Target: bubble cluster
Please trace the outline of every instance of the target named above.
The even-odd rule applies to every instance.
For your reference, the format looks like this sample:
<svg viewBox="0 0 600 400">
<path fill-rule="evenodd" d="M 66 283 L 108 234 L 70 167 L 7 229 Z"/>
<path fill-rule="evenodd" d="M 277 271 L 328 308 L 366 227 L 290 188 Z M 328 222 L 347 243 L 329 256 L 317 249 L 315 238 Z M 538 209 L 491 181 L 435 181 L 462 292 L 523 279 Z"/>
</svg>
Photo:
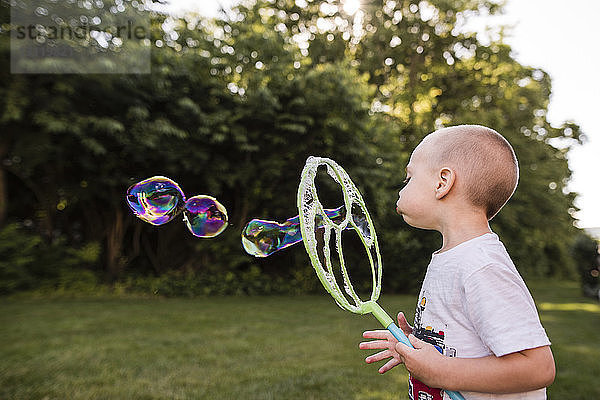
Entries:
<svg viewBox="0 0 600 400">
<path fill-rule="evenodd" d="M 127 189 L 126 202 L 137 217 L 153 225 L 162 225 L 168 223 L 183 211 L 183 219 L 190 232 L 197 237 L 206 238 L 215 237 L 226 229 L 228 221 L 227 211 L 224 206 L 213 197 L 206 195 L 197 195 L 186 200 L 184 193 L 178 184 L 169 178 L 162 176 L 155 176 L 136 183 Z"/>
<path fill-rule="evenodd" d="M 299 224 L 299 216 L 295 216 L 282 223 L 267 220 L 253 219 L 246 225 L 242 231 L 242 245 L 247 253 L 256 257 L 266 257 L 278 251 L 293 245 L 302 241 L 302 237 Z M 324 213 L 327 219 L 334 223 L 338 223 L 345 218 L 345 208 L 342 206 L 335 209 L 325 209 Z M 317 228 L 321 228 L 324 224 L 322 215 L 318 215 L 316 224 Z"/>
</svg>

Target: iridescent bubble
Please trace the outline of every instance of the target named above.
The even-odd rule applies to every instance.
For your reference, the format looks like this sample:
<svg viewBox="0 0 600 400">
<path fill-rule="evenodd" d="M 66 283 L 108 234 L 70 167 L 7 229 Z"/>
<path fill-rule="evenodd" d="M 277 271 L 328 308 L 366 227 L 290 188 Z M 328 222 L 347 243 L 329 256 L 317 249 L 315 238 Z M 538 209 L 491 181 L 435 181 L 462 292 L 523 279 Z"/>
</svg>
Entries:
<svg viewBox="0 0 600 400">
<path fill-rule="evenodd" d="M 184 209 L 184 221 L 192 234 L 198 237 L 208 238 L 217 236 L 227 228 L 228 215 L 225 207 L 214 198 L 207 195 L 197 195 L 187 200 Z"/>
<path fill-rule="evenodd" d="M 149 223 L 155 225 L 161 225 L 170 221 L 178 215 L 183 209 L 185 201 L 184 193 L 177 183 L 166 177 L 162 176 L 155 176 L 139 182 L 129 187 L 127 191 L 126 199 L 129 206 L 136 216 Z"/>
<path fill-rule="evenodd" d="M 302 241 L 302 237 L 299 224 L 299 216 L 295 216 L 282 223 L 272 221 L 257 219 L 251 220 L 244 228 L 242 232 L 242 245 L 247 253 L 256 257 L 266 257 L 278 251 L 293 245 Z M 345 215 L 345 208 L 342 206 L 335 209 L 324 209 L 325 214 L 332 222 L 337 223 L 344 219 Z M 323 217 L 318 214 L 316 227 L 319 228 L 323 226 Z"/>
<path fill-rule="evenodd" d="M 198 237 L 206 238 L 215 237 L 225 230 L 227 226 L 227 212 L 224 206 L 211 196 L 205 195 L 199 195 L 192 197 L 186 201 L 184 193 L 177 183 L 165 176 L 155 176 L 132 185 L 127 191 L 127 203 L 137 217 L 154 225 L 161 225 L 170 221 L 183 211 L 183 219 L 191 233 Z"/>
</svg>

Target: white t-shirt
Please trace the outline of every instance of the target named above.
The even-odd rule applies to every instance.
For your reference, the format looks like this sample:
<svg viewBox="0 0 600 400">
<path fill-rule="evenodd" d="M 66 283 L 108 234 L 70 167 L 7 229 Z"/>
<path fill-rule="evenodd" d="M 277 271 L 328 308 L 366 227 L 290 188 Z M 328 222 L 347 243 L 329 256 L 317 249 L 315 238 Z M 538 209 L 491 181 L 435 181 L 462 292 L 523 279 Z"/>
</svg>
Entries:
<svg viewBox="0 0 600 400">
<path fill-rule="evenodd" d="M 488 233 L 457 245 L 444 252 L 433 254 L 420 293 L 414 323 L 414 335 L 420 339 L 435 345 L 444 355 L 463 358 L 476 358 L 492 355 L 499 356 L 551 344 L 540 322 L 534 302 L 523 280 L 496 234 Z M 460 392 L 466 399 L 546 399 L 546 389 L 523 393 L 498 395 L 470 392 Z M 409 384 L 411 399 L 441 399 L 440 391 L 428 388 L 416 379 L 411 378 Z M 450 398 L 444 394 L 444 399 Z"/>
</svg>

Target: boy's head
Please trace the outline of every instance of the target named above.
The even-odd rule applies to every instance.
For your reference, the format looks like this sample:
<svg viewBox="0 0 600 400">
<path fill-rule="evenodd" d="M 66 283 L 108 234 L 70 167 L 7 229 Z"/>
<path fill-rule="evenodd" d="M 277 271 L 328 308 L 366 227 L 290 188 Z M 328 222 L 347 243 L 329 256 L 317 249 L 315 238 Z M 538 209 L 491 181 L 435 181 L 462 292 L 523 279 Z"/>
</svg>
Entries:
<svg viewBox="0 0 600 400">
<path fill-rule="evenodd" d="M 519 175 L 516 157 L 510 144 L 500 134 L 489 128 L 476 125 L 461 125 L 438 130 L 426 136 L 413 152 L 407 168 L 407 184 L 402 190 L 397 205 L 397 211 L 402 214 L 407 223 L 417 227 L 428 228 L 435 227 L 435 211 L 442 202 L 445 206 L 450 204 L 470 208 L 485 215 L 488 220 L 496 214 L 514 193 Z"/>
</svg>

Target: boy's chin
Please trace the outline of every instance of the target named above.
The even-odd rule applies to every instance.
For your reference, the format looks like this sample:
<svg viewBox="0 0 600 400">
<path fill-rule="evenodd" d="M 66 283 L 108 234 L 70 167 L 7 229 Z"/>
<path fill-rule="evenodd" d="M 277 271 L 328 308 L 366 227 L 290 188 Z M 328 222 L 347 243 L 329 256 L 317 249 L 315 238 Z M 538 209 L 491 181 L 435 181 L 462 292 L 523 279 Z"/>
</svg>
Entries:
<svg viewBox="0 0 600 400">
<path fill-rule="evenodd" d="M 402 217 L 405 223 L 407 223 L 409 225 L 414 227 L 414 226 L 410 217 L 403 213 L 399 210 L 398 211 L 398 212 Z"/>
<path fill-rule="evenodd" d="M 396 208 L 396 212 L 400 215 L 407 224 L 415 228 L 424 229 L 428 229 L 419 224 L 416 220 L 405 213 L 397 206 Z"/>
<path fill-rule="evenodd" d="M 405 222 L 412 227 L 420 229 L 433 229 L 423 225 L 426 225 L 421 223 L 420 223 L 417 221 L 416 221 L 405 214 L 400 213 L 400 214 Z"/>
</svg>

